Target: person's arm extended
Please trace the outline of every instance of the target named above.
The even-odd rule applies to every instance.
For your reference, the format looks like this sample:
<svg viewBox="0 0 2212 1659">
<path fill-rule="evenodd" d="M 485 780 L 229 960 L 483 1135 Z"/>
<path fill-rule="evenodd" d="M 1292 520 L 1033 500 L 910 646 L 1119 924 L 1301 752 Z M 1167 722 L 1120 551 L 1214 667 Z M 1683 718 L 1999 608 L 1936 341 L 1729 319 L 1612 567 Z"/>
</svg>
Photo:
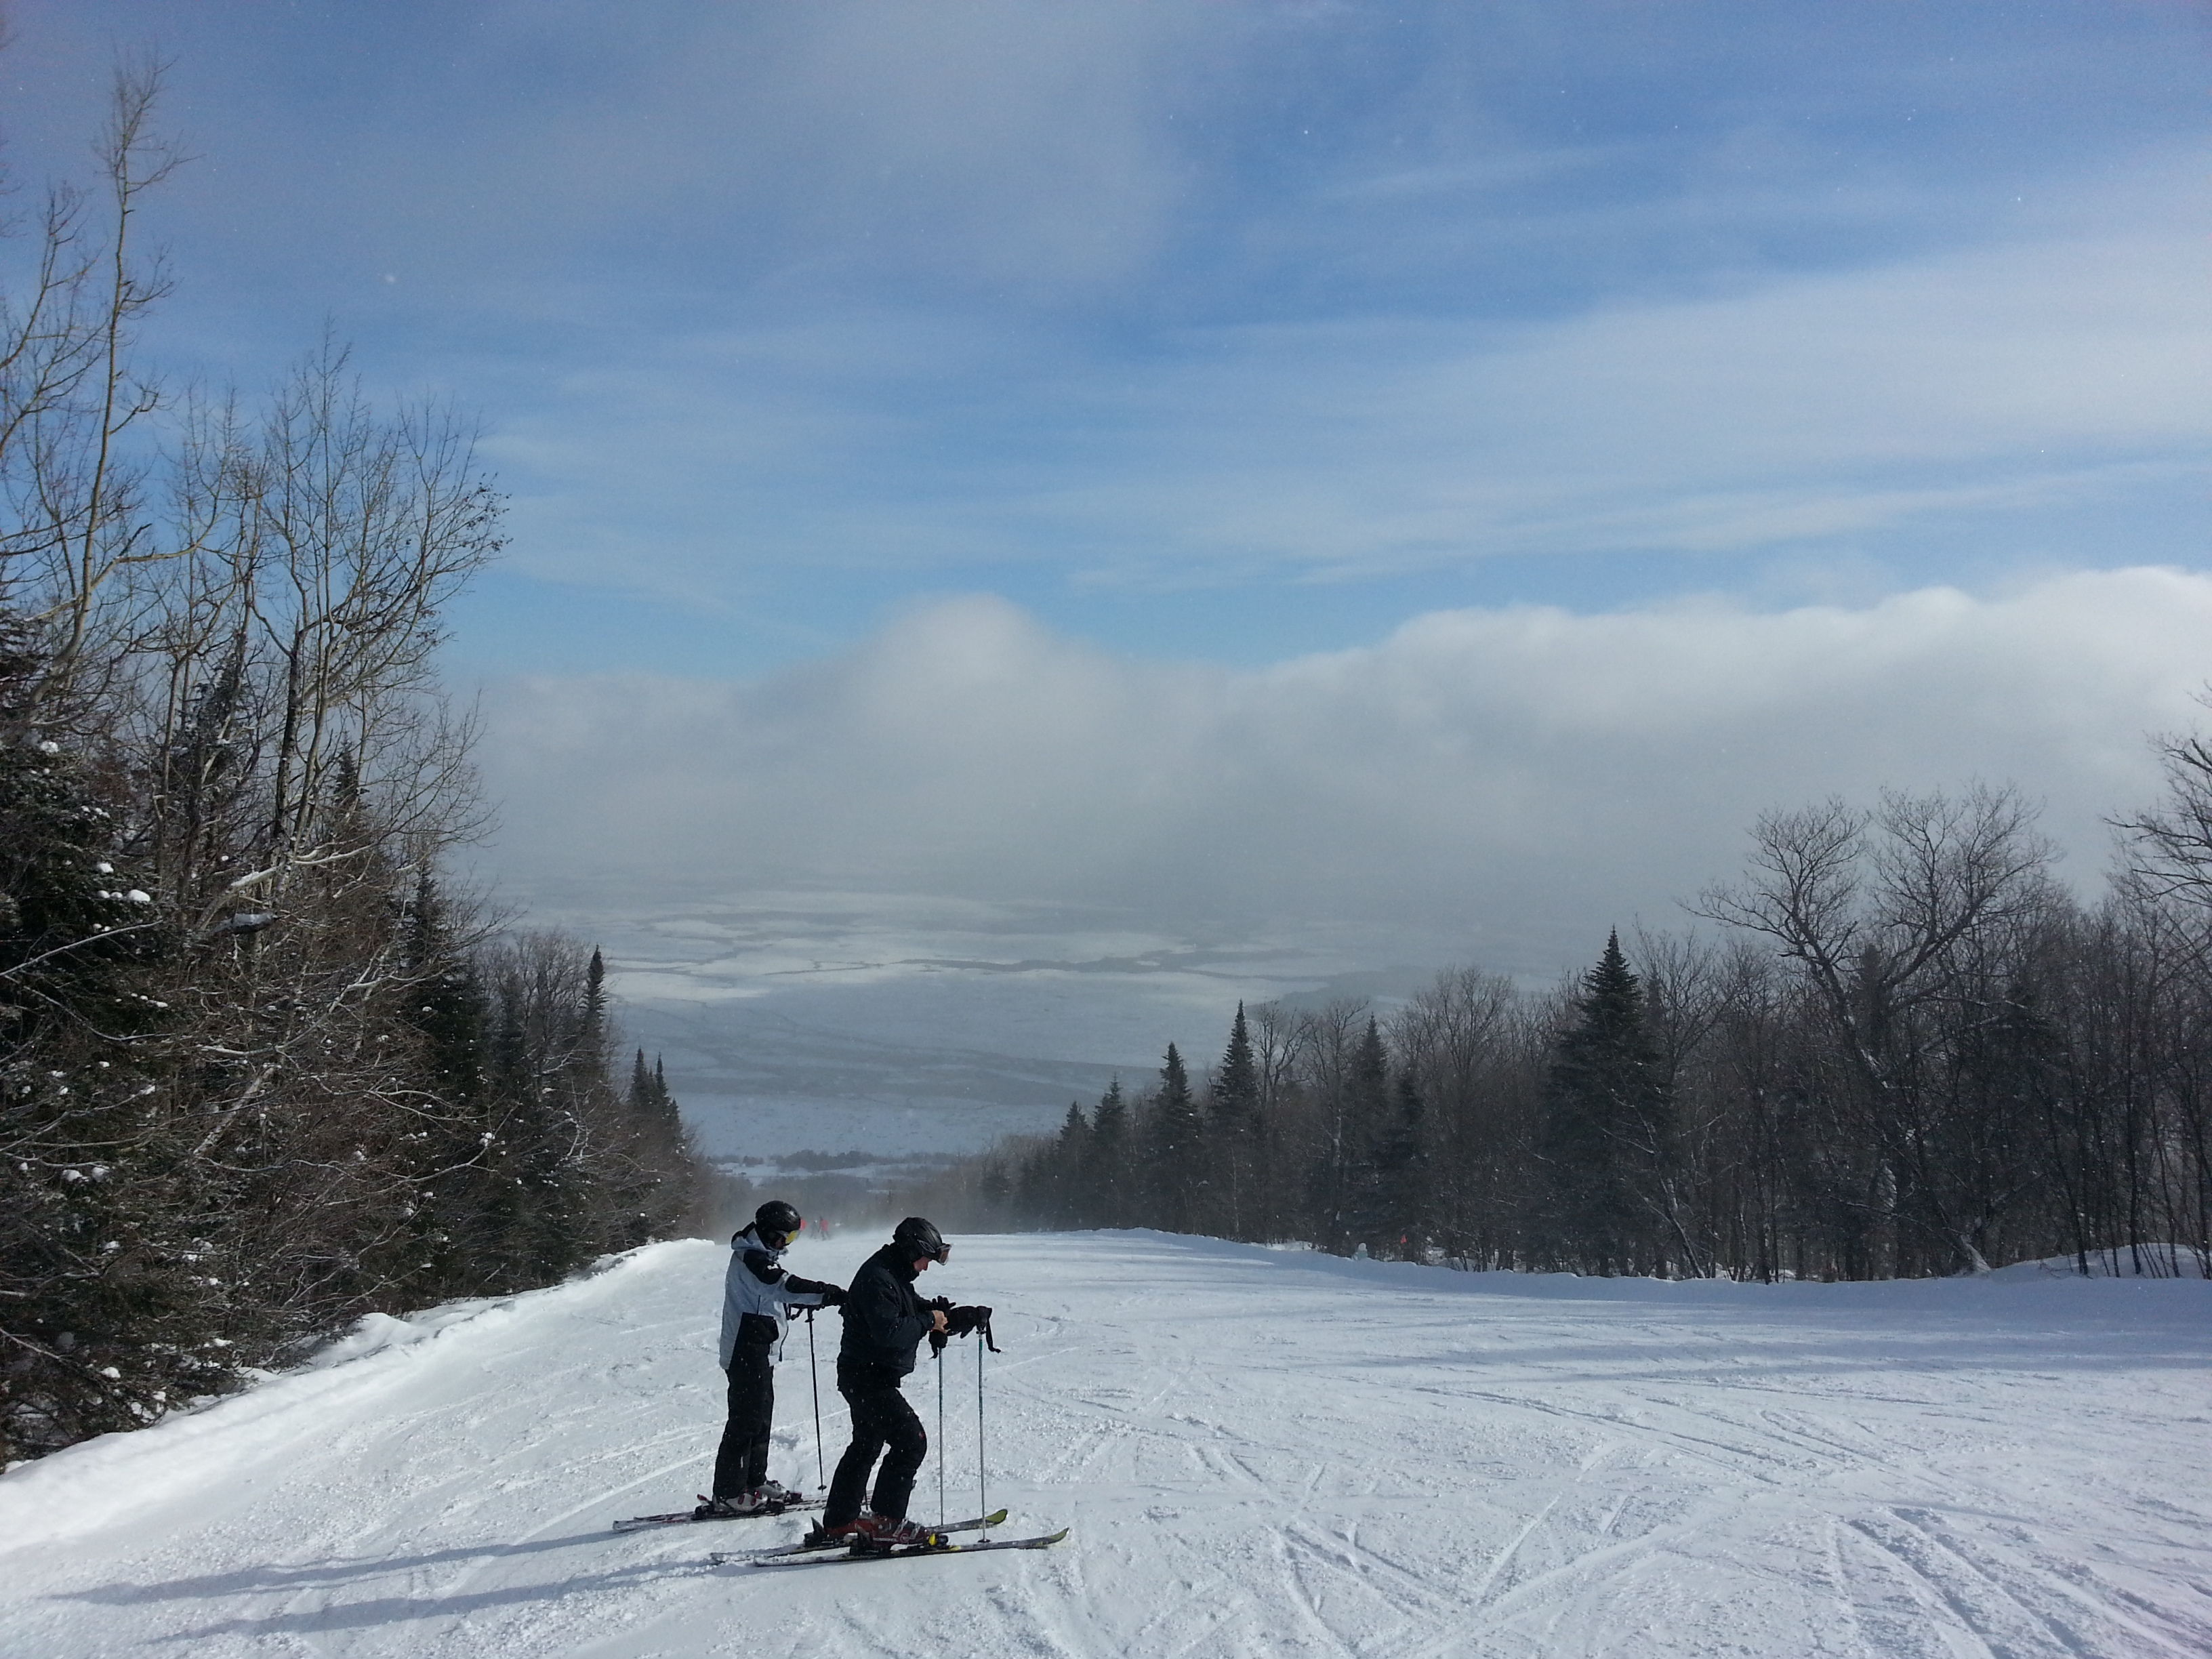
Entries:
<svg viewBox="0 0 2212 1659">
<path fill-rule="evenodd" d="M 833 1283 L 809 1279 L 787 1273 L 782 1278 L 783 1301 L 787 1306 L 842 1306 L 846 1299 L 846 1291 Z"/>
</svg>

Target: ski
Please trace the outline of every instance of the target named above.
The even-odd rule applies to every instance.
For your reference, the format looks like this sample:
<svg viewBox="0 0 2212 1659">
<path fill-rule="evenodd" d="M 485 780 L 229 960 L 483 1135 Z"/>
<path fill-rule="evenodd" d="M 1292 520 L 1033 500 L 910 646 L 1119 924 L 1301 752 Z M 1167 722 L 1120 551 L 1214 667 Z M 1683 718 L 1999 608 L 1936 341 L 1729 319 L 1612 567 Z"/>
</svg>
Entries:
<svg viewBox="0 0 2212 1659">
<path fill-rule="evenodd" d="M 817 1498 L 801 1498 L 738 1516 L 699 1516 L 690 1510 L 635 1516 L 614 1522 L 612 1530 L 621 1532 L 672 1525 L 752 1519 L 822 1508 L 823 1499 Z"/>
<path fill-rule="evenodd" d="M 817 1552 L 787 1558 L 751 1557 L 752 1565 L 762 1566 L 796 1566 L 890 1560 L 916 1557 L 1007 1550 L 1035 1550 L 1047 1548 L 1067 1538 L 1070 1528 L 1063 1528 L 1048 1534 L 1014 1540 L 989 1540 L 969 1544 L 948 1540 L 878 1550 L 845 1550 L 833 1553 Z"/>
<path fill-rule="evenodd" d="M 757 1563 L 823 1553 L 833 1553 L 851 1549 L 851 1540 L 845 1538 L 811 1542 L 805 1542 L 752 1552 L 716 1552 L 708 1557 L 710 1565 L 720 1566 L 747 1562 Z M 1009 1512 L 1003 1509 L 988 1516 L 951 1522 L 931 1529 L 933 1535 L 984 1529 L 1004 1523 Z"/>
</svg>

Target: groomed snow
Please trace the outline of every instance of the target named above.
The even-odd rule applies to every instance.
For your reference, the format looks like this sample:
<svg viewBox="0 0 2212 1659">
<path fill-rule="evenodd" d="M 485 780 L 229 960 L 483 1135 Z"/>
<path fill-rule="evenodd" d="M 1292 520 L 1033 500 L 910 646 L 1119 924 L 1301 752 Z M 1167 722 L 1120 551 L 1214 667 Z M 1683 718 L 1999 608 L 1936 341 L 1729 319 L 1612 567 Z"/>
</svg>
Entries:
<svg viewBox="0 0 2212 1659">
<path fill-rule="evenodd" d="M 996 1306 L 1003 1354 L 988 1370 L 992 1500 L 1013 1506 L 1008 1534 L 1072 1523 L 1057 1551 L 853 1566 L 708 1569 L 705 1553 L 795 1536 L 796 1517 L 614 1536 L 616 1516 L 685 1504 L 704 1480 L 721 1413 L 713 1335 L 723 1250 L 699 1242 L 648 1248 L 577 1284 L 367 1329 L 327 1362 L 146 1432 L 90 1443 L 0 1478 L 0 1652 L 16 1659 L 143 1654 L 642 1658 L 647 1656 L 2205 1656 L 2212 1648 L 2212 1287 L 2203 1281 L 2043 1279 L 1771 1287 L 1470 1275 L 1136 1233 L 964 1239 L 927 1289 Z M 973 1343 L 946 1358 L 950 1508 L 971 1514 L 976 1497 Z M 816 1484 L 804 1337 L 783 1364 L 774 1474 Z M 872 1240 L 802 1244 L 800 1272 L 843 1275 Z M 908 1393 L 935 1426 L 936 1385 L 926 1354 Z M 934 1453 L 915 1509 L 937 1515 Z"/>
</svg>

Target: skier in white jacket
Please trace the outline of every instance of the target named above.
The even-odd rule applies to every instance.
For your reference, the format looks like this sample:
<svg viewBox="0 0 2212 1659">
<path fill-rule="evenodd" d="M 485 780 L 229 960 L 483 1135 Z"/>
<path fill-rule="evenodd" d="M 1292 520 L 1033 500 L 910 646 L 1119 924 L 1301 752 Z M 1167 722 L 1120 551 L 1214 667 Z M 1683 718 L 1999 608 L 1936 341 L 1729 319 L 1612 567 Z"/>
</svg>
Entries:
<svg viewBox="0 0 2212 1659">
<path fill-rule="evenodd" d="M 804 1227 L 803 1219 L 793 1205 L 773 1200 L 759 1207 L 751 1226 L 732 1237 L 732 1257 L 726 1276 L 720 1346 L 720 1361 L 728 1376 L 727 1421 L 717 1453 L 711 1494 L 695 1512 L 701 1519 L 776 1511 L 801 1495 L 765 1477 L 774 1409 L 774 1350 L 784 1336 L 792 1308 L 842 1305 L 845 1292 L 834 1284 L 803 1279 L 783 1270 L 779 1259 Z"/>
</svg>

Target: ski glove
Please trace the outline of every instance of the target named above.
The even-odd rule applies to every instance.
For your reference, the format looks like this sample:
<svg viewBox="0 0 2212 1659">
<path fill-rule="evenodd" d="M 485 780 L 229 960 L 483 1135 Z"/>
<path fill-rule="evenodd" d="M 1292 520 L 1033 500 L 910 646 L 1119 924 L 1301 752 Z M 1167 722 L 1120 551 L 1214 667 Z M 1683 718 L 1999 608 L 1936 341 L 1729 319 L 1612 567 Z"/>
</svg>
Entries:
<svg viewBox="0 0 2212 1659">
<path fill-rule="evenodd" d="M 956 1338 L 967 1336 L 990 1324 L 993 1310 L 983 1306 L 962 1306 L 951 1309 L 947 1317 L 948 1334 Z"/>
</svg>

